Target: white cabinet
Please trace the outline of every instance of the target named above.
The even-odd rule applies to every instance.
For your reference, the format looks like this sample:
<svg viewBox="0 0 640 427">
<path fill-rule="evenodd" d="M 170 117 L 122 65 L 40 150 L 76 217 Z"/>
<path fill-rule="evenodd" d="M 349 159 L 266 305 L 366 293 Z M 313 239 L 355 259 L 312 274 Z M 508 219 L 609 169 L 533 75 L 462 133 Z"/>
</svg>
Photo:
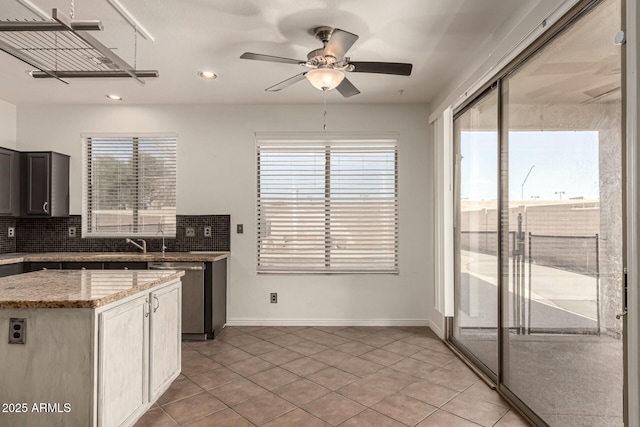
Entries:
<svg viewBox="0 0 640 427">
<path fill-rule="evenodd" d="M 179 374 L 181 363 L 181 327 L 180 323 L 181 289 L 179 281 L 160 287 L 101 313 L 99 317 L 98 384 L 98 425 L 104 427 L 132 425 L 164 392 Z"/>
<path fill-rule="evenodd" d="M 148 400 L 149 314 L 149 298 L 147 294 L 104 312 L 99 315 L 98 388 L 98 417 L 100 426 L 118 426 L 132 424 L 145 410 Z"/>
<path fill-rule="evenodd" d="M 181 285 L 177 283 L 158 290 L 151 293 L 151 303 L 150 342 L 149 359 L 150 363 L 149 378 L 149 385 L 150 401 L 156 401 L 179 374 L 181 367 L 181 340 L 175 338 L 181 336 Z"/>
</svg>

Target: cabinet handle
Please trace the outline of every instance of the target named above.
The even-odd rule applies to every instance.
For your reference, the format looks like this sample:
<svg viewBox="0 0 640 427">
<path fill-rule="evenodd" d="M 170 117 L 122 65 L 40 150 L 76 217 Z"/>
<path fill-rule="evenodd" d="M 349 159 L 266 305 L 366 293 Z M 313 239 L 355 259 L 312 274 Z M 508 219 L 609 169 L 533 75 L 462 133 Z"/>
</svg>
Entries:
<svg viewBox="0 0 640 427">
<path fill-rule="evenodd" d="M 154 294 L 153 298 L 154 298 L 156 302 L 157 300 L 157 306 L 154 307 L 153 312 L 155 313 L 159 307 L 160 303 L 158 298 Z"/>
<path fill-rule="evenodd" d="M 145 318 L 148 317 L 149 317 L 149 311 L 147 310 L 148 306 L 150 309 L 149 302 L 148 298 L 146 299 L 145 300 Z"/>
<path fill-rule="evenodd" d="M 46 213 L 48 213 L 48 203 L 46 200 L 43 205 L 43 211 Z"/>
</svg>

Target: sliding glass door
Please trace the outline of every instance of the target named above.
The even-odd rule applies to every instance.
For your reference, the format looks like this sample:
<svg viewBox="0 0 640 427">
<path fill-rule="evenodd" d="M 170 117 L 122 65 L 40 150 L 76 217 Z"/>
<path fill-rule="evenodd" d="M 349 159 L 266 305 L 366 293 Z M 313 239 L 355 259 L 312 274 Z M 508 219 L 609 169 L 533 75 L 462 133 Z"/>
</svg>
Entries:
<svg viewBox="0 0 640 427">
<path fill-rule="evenodd" d="M 453 337 L 459 345 L 484 365 L 495 376 L 498 366 L 497 345 L 498 305 L 498 222 L 497 212 L 498 178 L 498 91 L 493 87 L 470 108 L 457 118 L 454 124 L 457 164 L 458 198 L 456 259 L 455 313 L 453 329 Z"/>
<path fill-rule="evenodd" d="M 623 147 L 621 48 L 612 42 L 621 25 L 621 0 L 607 0 L 582 11 L 558 33 L 496 81 L 497 88 L 487 90 L 455 116 L 456 178 L 457 193 L 455 310 L 450 339 L 498 383 L 498 389 L 518 404 L 534 421 L 555 426 L 623 426 L 623 322 L 615 316 L 623 310 L 624 235 L 623 230 Z"/>
</svg>

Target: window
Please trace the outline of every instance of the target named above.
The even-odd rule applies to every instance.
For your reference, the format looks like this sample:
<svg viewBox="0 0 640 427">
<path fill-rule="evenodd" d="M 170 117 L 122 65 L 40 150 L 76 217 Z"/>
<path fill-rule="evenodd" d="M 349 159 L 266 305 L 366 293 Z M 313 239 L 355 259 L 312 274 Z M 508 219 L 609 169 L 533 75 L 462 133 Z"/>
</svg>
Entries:
<svg viewBox="0 0 640 427">
<path fill-rule="evenodd" d="M 175 237 L 176 231 L 176 136 L 110 136 L 104 137 L 92 136 L 84 138 L 83 216 L 83 236 L 88 237 L 144 236 L 150 237 L 157 236 L 161 230 L 168 237 Z"/>
<path fill-rule="evenodd" d="M 355 136 L 343 136 L 327 133 L 300 136 L 265 134 L 257 134 L 257 192 L 258 253 L 257 268 L 259 273 L 398 273 L 397 135 Z"/>
</svg>

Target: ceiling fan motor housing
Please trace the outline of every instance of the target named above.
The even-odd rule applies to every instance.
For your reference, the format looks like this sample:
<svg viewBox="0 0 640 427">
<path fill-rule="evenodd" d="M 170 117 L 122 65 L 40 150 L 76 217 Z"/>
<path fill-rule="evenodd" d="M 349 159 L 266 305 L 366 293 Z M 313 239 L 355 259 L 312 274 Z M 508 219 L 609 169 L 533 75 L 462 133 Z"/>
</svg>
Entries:
<svg viewBox="0 0 640 427">
<path fill-rule="evenodd" d="M 337 63 L 337 58 L 333 57 L 334 56 L 324 54 L 324 48 L 323 48 L 313 50 L 307 54 L 307 60 L 308 64 L 314 67 L 321 67 L 331 65 Z"/>
</svg>

